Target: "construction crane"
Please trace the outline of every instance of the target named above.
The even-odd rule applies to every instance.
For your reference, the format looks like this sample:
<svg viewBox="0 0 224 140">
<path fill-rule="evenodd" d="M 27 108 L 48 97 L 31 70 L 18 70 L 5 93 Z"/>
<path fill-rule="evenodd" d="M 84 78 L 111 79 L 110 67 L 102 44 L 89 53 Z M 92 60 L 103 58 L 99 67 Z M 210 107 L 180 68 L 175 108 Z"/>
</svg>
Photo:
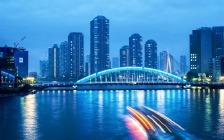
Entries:
<svg viewBox="0 0 224 140">
<path fill-rule="evenodd" d="M 14 43 L 14 47 L 17 48 L 17 46 L 27 37 L 25 36 L 21 38 L 22 39 Z"/>
</svg>

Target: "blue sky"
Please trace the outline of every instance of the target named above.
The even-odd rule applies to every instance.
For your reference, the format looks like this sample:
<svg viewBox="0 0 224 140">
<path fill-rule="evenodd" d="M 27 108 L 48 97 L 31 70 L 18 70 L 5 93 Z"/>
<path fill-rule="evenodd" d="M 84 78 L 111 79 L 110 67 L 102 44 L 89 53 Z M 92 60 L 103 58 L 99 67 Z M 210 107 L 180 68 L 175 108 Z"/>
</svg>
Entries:
<svg viewBox="0 0 224 140">
<path fill-rule="evenodd" d="M 149 39 L 154 39 L 158 45 L 158 52 L 168 49 L 171 54 L 178 60 L 180 55 L 183 54 L 189 55 L 189 35 L 193 29 L 199 28 L 203 26 L 209 27 L 214 26 L 224 26 L 224 0 L 174 0 L 170 1 L 166 0 L 0 0 L 0 46 L 6 45 L 13 46 L 13 43 L 19 40 L 25 35 L 28 37 L 20 43 L 20 47 L 25 47 L 29 52 L 29 71 L 35 71 L 39 72 L 39 61 L 43 56 L 47 56 L 48 48 L 63 41 L 67 40 L 67 37 L 70 32 L 81 32 L 84 34 L 85 46 L 85 55 L 89 54 L 90 26 L 90 21 L 98 15 L 103 15 L 110 20 L 110 57 L 119 56 L 119 49 L 124 45 L 128 45 L 128 38 L 134 33 L 139 33 L 143 38 L 143 44 Z"/>
</svg>

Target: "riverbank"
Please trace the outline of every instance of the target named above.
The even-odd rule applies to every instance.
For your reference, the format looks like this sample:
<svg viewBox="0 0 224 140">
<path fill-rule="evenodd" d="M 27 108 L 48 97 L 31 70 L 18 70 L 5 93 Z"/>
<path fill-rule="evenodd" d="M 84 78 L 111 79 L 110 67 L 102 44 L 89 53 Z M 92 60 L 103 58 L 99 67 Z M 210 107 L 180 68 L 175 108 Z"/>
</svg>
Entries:
<svg viewBox="0 0 224 140">
<path fill-rule="evenodd" d="M 20 95 L 18 96 L 32 94 L 36 93 L 37 90 L 31 89 L 33 88 L 29 85 L 25 85 L 22 87 L 16 87 L 18 88 L 12 87 L 0 87 L 0 97 L 6 97 L 15 96 Z"/>
</svg>

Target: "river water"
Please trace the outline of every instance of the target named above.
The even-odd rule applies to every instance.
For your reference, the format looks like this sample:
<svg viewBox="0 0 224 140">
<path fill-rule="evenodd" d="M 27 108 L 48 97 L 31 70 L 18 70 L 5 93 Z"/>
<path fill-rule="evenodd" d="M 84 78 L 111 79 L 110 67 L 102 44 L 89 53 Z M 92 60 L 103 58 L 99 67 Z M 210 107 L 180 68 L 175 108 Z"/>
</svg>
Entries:
<svg viewBox="0 0 224 140">
<path fill-rule="evenodd" d="M 23 96 L 5 97 L 0 98 L 0 140 L 15 140 L 19 139 L 36 140 L 76 140 L 95 139 L 99 140 L 110 139 L 144 139 L 144 138 L 136 136 L 130 126 L 128 121 L 129 114 L 126 108 L 128 106 L 135 108 L 145 105 L 165 115 L 177 123 L 184 128 L 186 132 L 194 136 L 199 139 L 224 139 L 224 90 L 141 90 L 125 90 L 91 91 L 64 91 L 57 90 L 53 91 L 41 91 L 31 95 Z"/>
</svg>

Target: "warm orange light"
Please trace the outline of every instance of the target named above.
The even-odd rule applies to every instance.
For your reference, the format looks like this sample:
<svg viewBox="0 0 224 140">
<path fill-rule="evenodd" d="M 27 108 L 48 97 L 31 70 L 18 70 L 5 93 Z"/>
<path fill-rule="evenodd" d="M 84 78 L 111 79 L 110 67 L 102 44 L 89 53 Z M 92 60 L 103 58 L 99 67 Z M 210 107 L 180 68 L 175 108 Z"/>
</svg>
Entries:
<svg viewBox="0 0 224 140">
<path fill-rule="evenodd" d="M 221 75 L 220 80 L 223 80 L 224 78 L 224 76 L 222 76 Z"/>
<path fill-rule="evenodd" d="M 30 81 L 34 80 L 34 77 L 27 77 L 26 80 L 32 80 Z"/>
<path fill-rule="evenodd" d="M 142 124 L 144 128 L 148 131 L 150 130 L 150 127 L 154 132 L 155 130 L 155 128 L 152 123 L 150 123 L 146 117 L 137 111 L 130 107 L 127 107 L 128 111 Z"/>
<path fill-rule="evenodd" d="M 184 128 L 183 128 L 179 125 L 167 117 L 160 113 L 145 106 L 144 105 L 145 108 L 153 112 L 164 119 L 173 124 L 180 128 L 180 129 L 184 130 Z"/>
</svg>

